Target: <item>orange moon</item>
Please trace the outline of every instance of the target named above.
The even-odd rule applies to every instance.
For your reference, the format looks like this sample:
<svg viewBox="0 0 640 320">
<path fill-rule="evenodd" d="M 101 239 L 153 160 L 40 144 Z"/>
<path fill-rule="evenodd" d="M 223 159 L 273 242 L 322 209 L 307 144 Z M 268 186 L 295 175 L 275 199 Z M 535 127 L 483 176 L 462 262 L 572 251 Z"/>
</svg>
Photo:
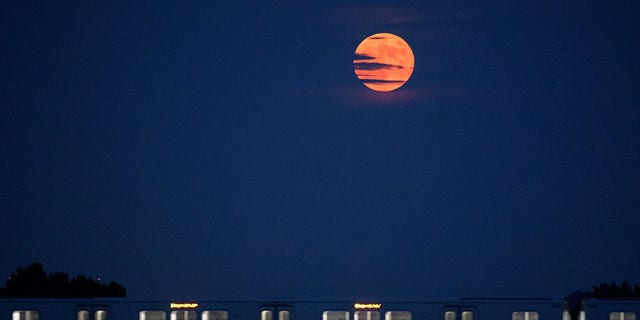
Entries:
<svg viewBox="0 0 640 320">
<path fill-rule="evenodd" d="M 354 69 L 355 73 L 365 86 L 376 91 L 391 91 L 400 87 L 406 83 L 411 76 L 414 68 L 414 57 L 413 52 L 408 44 L 401 37 L 388 33 L 378 33 L 368 37 L 361 42 L 355 50 L 354 65 Z"/>
</svg>

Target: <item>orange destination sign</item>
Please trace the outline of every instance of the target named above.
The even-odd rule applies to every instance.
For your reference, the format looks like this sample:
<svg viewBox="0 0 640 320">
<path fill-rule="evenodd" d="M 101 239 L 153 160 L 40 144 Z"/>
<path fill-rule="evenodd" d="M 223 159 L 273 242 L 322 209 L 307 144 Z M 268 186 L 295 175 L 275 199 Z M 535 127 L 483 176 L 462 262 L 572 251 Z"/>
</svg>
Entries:
<svg viewBox="0 0 640 320">
<path fill-rule="evenodd" d="M 200 305 L 197 303 L 171 303 L 170 306 L 171 309 L 193 309 L 198 307 Z"/>
<path fill-rule="evenodd" d="M 355 309 L 380 309 L 382 306 L 382 304 L 378 303 L 355 303 L 354 306 Z"/>
</svg>

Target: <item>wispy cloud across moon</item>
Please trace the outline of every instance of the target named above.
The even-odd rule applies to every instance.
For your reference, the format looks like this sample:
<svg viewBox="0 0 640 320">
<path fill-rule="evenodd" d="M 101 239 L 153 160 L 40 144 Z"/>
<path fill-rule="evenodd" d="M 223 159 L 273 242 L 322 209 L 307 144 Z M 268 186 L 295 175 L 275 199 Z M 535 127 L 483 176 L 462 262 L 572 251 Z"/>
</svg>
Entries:
<svg viewBox="0 0 640 320">
<path fill-rule="evenodd" d="M 354 56 L 354 61 L 357 60 L 371 60 L 375 59 L 375 56 L 370 55 L 362 54 L 355 53 Z"/>
<path fill-rule="evenodd" d="M 404 69 L 405 67 L 401 65 L 388 64 L 384 63 L 370 62 L 366 62 L 354 61 L 354 66 L 356 70 L 381 70 L 385 69 L 396 70 Z"/>
</svg>

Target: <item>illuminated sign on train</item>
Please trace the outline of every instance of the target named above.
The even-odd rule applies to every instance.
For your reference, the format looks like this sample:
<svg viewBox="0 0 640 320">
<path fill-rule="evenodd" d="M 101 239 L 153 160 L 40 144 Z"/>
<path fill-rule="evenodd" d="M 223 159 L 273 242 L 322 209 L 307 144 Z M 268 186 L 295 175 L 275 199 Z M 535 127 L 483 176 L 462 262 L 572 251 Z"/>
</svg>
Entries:
<svg viewBox="0 0 640 320">
<path fill-rule="evenodd" d="M 355 309 L 380 309 L 382 306 L 382 304 L 378 303 L 355 303 L 354 306 Z"/>
<path fill-rule="evenodd" d="M 170 306 L 171 309 L 193 309 L 198 307 L 200 305 L 197 303 L 171 303 Z"/>
</svg>

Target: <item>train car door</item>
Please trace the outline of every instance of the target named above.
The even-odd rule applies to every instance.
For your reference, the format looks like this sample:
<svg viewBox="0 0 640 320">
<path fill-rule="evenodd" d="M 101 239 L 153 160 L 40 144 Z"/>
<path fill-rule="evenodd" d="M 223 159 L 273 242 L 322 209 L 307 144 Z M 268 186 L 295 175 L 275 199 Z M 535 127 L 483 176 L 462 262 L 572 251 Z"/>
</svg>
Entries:
<svg viewBox="0 0 640 320">
<path fill-rule="evenodd" d="M 76 320 L 108 320 L 108 310 L 107 306 L 99 305 L 77 305 L 75 309 L 76 311 Z"/>
<path fill-rule="evenodd" d="M 476 320 L 476 310 L 474 306 L 470 305 L 451 305 L 443 307 L 443 320 Z"/>
<path fill-rule="evenodd" d="M 293 308 L 289 305 L 271 304 L 269 305 L 262 305 L 260 308 L 260 320 L 293 320 Z"/>
</svg>

